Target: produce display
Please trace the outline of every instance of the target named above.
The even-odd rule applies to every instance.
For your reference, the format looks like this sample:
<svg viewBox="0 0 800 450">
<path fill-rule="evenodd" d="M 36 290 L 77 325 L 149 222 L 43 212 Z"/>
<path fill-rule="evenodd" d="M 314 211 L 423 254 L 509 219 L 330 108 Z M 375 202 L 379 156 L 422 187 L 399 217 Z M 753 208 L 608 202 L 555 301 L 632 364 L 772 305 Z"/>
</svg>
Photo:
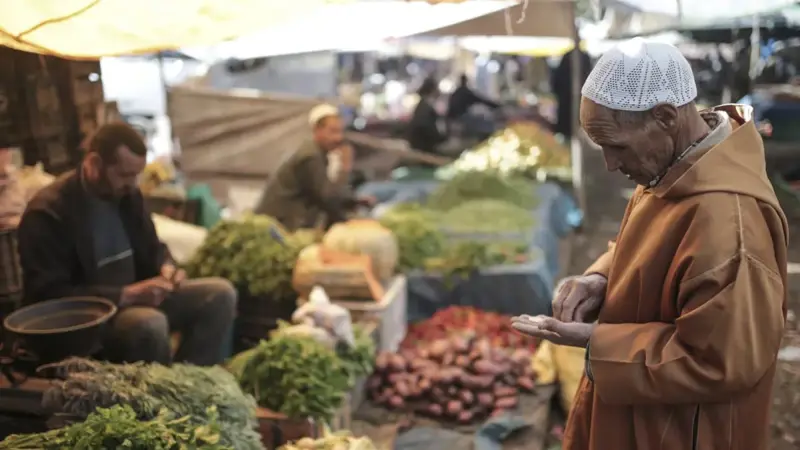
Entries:
<svg viewBox="0 0 800 450">
<path fill-rule="evenodd" d="M 518 406 L 520 392 L 531 392 L 534 387 L 534 375 L 531 363 L 532 352 L 524 348 L 513 351 L 493 347 L 489 339 L 468 335 L 440 339 L 431 343 L 403 350 L 399 353 L 381 353 L 376 360 L 376 371 L 367 381 L 368 396 L 371 400 L 392 409 L 409 410 L 436 418 L 450 420 L 465 424 L 490 416 L 497 416 Z"/>
<path fill-rule="evenodd" d="M 373 273 L 381 280 L 389 280 L 394 274 L 398 261 L 399 253 L 397 240 L 391 231 L 374 220 L 357 219 L 333 225 L 323 237 L 322 244 L 326 249 L 352 254 L 369 255 L 373 266 Z"/>
<path fill-rule="evenodd" d="M 518 122 L 496 133 L 472 150 L 463 153 L 459 159 L 437 172 L 437 176 L 446 179 L 463 172 L 491 170 L 506 174 L 516 174 L 539 180 L 550 177 L 570 182 L 572 176 L 571 163 L 571 153 L 569 148 L 557 140 L 551 132 L 533 122 Z"/>
<path fill-rule="evenodd" d="M 474 233 L 528 233 L 535 227 L 535 221 L 531 210 L 517 206 L 509 202 L 497 199 L 479 199 L 464 202 L 441 214 L 438 220 L 441 227 L 451 232 Z"/>
<path fill-rule="evenodd" d="M 76 358 L 70 359 L 43 367 L 49 376 L 59 379 L 43 396 L 43 405 L 49 412 L 66 414 L 78 418 L 88 417 L 99 408 L 108 408 L 118 405 L 127 405 L 140 420 L 162 420 L 165 413 L 171 417 L 185 417 L 186 427 L 195 427 L 202 432 L 212 426 L 219 428 L 219 443 L 224 447 L 208 447 L 213 448 L 234 448 L 238 450 L 259 450 L 263 448 L 260 437 L 256 431 L 255 402 L 252 397 L 243 393 L 233 376 L 220 366 L 207 368 L 180 364 L 167 367 L 156 364 L 135 364 L 119 365 Z M 118 419 L 123 423 L 125 414 L 110 414 L 105 417 L 112 422 Z M 139 448 L 175 448 L 174 447 L 134 447 Z M 89 446 L 84 448 L 109 448 Z M 215 410 L 207 409 L 214 404 Z"/>
<path fill-rule="evenodd" d="M 237 287 L 246 289 L 250 295 L 268 295 L 272 298 L 279 299 L 293 298 L 295 294 L 291 282 L 293 269 L 300 251 L 314 239 L 314 235 L 307 232 L 300 232 L 295 235 L 286 232 L 276 220 L 267 216 L 252 215 L 238 221 L 222 221 L 210 230 L 205 241 L 186 266 L 187 274 L 192 277 L 208 277 L 215 276 L 228 279 Z"/>
<path fill-rule="evenodd" d="M 328 421 L 342 404 L 346 392 L 351 388 L 358 377 L 364 376 L 372 370 L 375 348 L 371 339 L 360 327 L 354 326 L 355 344 L 353 349 L 339 349 L 339 354 L 310 337 L 275 333 L 270 340 L 260 342 L 258 346 L 237 355 L 229 362 L 229 369 L 239 381 L 243 389 L 254 396 L 259 405 L 292 418 L 309 418 Z"/>
<path fill-rule="evenodd" d="M 402 271 L 417 269 L 424 267 L 427 259 L 441 256 L 446 244 L 444 236 L 431 212 L 416 204 L 408 204 L 393 209 L 380 218 L 380 224 L 392 231 L 397 239 L 399 251 L 398 269 Z"/>
<path fill-rule="evenodd" d="M 537 349 L 537 340 L 531 337 L 519 334 L 511 326 L 510 317 L 498 313 L 483 311 L 474 307 L 460 306 L 451 306 L 436 312 L 430 319 L 409 325 L 408 331 L 404 340 L 401 344 L 401 349 L 412 349 L 422 345 L 423 346 L 437 340 L 447 338 L 454 334 L 472 333 L 482 338 L 488 339 L 493 347 L 518 349 L 523 348 L 533 352 Z"/>
<path fill-rule="evenodd" d="M 376 446 L 369 438 L 365 437 L 355 438 L 349 431 L 341 431 L 343 432 L 328 433 L 323 437 L 319 439 L 304 438 L 296 442 L 282 446 L 277 450 L 377 450 Z"/>
<path fill-rule="evenodd" d="M 17 450 L 62 450 L 67 449 L 80 450 L 115 449 L 146 450 L 179 450 L 183 449 L 206 450 L 236 450 L 240 447 L 221 444 L 214 406 L 209 408 L 206 415 L 209 419 L 205 425 L 199 425 L 193 422 L 191 417 L 177 417 L 165 410 L 151 420 L 141 421 L 132 407 L 116 405 L 110 408 L 100 408 L 88 416 L 85 421 L 61 428 L 42 433 L 10 436 L 0 443 L 0 449 Z"/>
<path fill-rule="evenodd" d="M 489 170 L 479 171 L 475 170 L 456 174 L 453 178 L 441 184 L 427 199 L 426 206 L 434 211 L 447 211 L 467 201 L 481 199 L 498 199 L 530 211 L 536 206 L 537 200 L 531 183 L 524 178 L 505 175 L 497 171 Z"/>
</svg>

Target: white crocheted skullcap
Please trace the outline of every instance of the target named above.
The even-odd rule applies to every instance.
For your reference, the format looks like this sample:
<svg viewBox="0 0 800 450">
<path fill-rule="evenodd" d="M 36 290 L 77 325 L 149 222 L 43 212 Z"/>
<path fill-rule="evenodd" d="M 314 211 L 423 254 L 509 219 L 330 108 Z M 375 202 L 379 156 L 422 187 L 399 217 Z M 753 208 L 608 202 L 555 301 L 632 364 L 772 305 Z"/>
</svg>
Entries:
<svg viewBox="0 0 800 450">
<path fill-rule="evenodd" d="M 310 126 L 315 127 L 322 119 L 333 116 L 339 116 L 339 111 L 337 107 L 333 105 L 329 104 L 321 104 L 314 107 L 310 112 L 308 117 L 308 121 Z"/>
<path fill-rule="evenodd" d="M 581 92 L 584 97 L 596 103 L 614 110 L 629 111 L 645 111 L 651 109 L 660 103 L 667 103 L 677 107 L 687 104 L 697 98 L 697 89 L 690 64 L 677 48 L 668 44 L 648 41 L 638 37 L 620 44 L 607 52 L 601 57 L 586 80 Z"/>
</svg>

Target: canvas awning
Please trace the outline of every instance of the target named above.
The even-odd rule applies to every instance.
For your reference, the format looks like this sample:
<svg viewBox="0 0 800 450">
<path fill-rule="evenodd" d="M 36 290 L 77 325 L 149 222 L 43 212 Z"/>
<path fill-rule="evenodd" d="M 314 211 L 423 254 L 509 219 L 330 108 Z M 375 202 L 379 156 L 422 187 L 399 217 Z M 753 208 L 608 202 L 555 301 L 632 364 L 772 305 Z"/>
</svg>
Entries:
<svg viewBox="0 0 800 450">
<path fill-rule="evenodd" d="M 221 91 L 202 87 L 178 86 L 170 89 L 168 108 L 174 135 L 179 139 L 181 152 L 181 168 L 191 180 L 208 182 L 216 194 L 222 197 L 231 186 L 262 187 L 267 177 L 311 136 L 308 123 L 308 112 L 323 100 L 317 99 L 264 93 L 248 90 Z M 411 151 L 402 141 L 377 138 L 354 132 L 348 132 L 347 139 L 363 152 L 357 154 L 356 169 L 379 172 L 388 171 L 398 162 L 423 161 L 434 164 L 443 164 L 448 161 Z"/>
<path fill-rule="evenodd" d="M 149 53 L 162 50 L 172 50 L 188 46 L 207 45 L 255 32 L 309 13 L 325 5 L 346 3 L 352 0 L 240 0 L 230 1 L 208 0 L 50 0 L 0 0 L 0 44 L 26 51 L 59 55 L 64 57 L 93 59 L 103 56 Z"/>
</svg>

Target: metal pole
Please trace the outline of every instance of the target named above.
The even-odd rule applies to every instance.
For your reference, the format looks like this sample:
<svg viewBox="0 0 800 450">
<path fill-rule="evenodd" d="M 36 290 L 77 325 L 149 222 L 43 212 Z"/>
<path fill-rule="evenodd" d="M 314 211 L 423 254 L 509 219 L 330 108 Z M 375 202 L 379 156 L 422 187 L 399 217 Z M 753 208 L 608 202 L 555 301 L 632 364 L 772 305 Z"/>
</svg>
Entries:
<svg viewBox="0 0 800 450">
<path fill-rule="evenodd" d="M 570 10 L 569 16 L 573 27 L 572 32 L 572 37 L 574 46 L 574 50 L 571 54 L 572 61 L 571 62 L 572 115 L 571 119 L 572 125 L 571 142 L 567 143 L 571 146 L 571 154 L 573 178 L 573 187 L 579 208 L 584 212 L 584 225 L 586 222 L 586 209 L 587 205 L 584 181 L 583 160 L 583 148 L 578 137 L 580 130 L 579 110 L 580 106 L 582 75 L 584 69 L 582 65 L 583 60 L 580 46 L 581 42 L 578 25 L 576 18 L 576 1 L 569 2 Z"/>
</svg>

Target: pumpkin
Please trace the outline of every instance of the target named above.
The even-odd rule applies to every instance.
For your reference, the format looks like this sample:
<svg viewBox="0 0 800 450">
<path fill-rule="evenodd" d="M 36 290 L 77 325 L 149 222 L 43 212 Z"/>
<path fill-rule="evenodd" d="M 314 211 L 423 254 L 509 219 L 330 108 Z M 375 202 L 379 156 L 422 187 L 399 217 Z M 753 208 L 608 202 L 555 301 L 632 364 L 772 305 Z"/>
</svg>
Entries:
<svg viewBox="0 0 800 450">
<path fill-rule="evenodd" d="M 375 220 L 359 219 L 333 225 L 323 238 L 322 245 L 327 249 L 344 253 L 366 255 L 370 257 L 375 275 L 380 281 L 386 281 L 394 275 L 398 261 L 399 253 L 397 240 L 393 233 Z"/>
</svg>

